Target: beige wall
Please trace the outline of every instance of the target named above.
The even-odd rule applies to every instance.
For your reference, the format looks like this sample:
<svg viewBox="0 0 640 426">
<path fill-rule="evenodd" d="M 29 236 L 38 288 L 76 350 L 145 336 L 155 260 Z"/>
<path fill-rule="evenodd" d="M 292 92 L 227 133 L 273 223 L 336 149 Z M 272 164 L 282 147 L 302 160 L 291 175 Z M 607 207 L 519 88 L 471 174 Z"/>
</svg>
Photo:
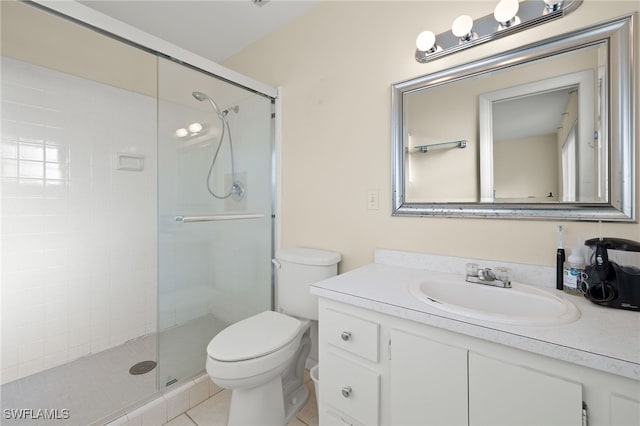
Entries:
<svg viewBox="0 0 640 426">
<path fill-rule="evenodd" d="M 494 179 L 495 195 L 498 200 L 503 199 L 508 202 L 518 201 L 523 202 L 537 202 L 554 201 L 558 199 L 559 179 L 557 137 L 555 133 L 545 135 L 538 135 L 524 138 L 494 141 Z M 546 196 L 551 192 L 553 193 L 553 197 Z"/>
<path fill-rule="evenodd" d="M 1 0 L 0 4 L 1 30 L 1 54 L 19 60 L 146 95 L 155 97 L 157 84 L 156 73 L 156 56 L 116 40 L 80 25 L 64 19 L 25 3 L 11 0 Z"/>
<path fill-rule="evenodd" d="M 267 83 L 282 87 L 282 246 L 302 245 L 339 250 L 345 255 L 340 271 L 349 270 L 372 261 L 373 250 L 378 247 L 451 255 L 469 256 L 547 265 L 554 265 L 557 225 L 564 224 L 567 244 L 573 245 L 576 239 L 597 236 L 601 230 L 606 235 L 640 240 L 640 224 L 607 224 L 541 221 L 391 217 L 390 87 L 392 83 L 479 58 L 500 50 L 511 48 L 638 10 L 638 1 L 619 2 L 586 0 L 578 10 L 563 19 L 426 64 L 419 64 L 413 59 L 415 37 L 422 30 L 445 31 L 459 14 L 483 16 L 492 12 L 495 2 L 487 1 L 437 3 L 432 1 L 401 2 L 326 1 L 304 16 L 268 36 L 229 60 L 224 65 Z M 380 210 L 367 210 L 366 194 L 371 188 L 380 192 Z"/>
</svg>

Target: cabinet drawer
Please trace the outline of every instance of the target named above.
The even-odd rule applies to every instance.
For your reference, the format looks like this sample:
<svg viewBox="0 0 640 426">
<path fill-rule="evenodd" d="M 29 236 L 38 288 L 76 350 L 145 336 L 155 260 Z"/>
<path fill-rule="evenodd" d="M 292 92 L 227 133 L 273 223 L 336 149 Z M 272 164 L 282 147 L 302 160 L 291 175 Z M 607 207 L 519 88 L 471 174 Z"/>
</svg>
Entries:
<svg viewBox="0 0 640 426">
<path fill-rule="evenodd" d="M 368 360 L 377 363 L 379 359 L 379 324 L 329 309 L 325 309 L 322 313 L 320 324 L 320 331 L 325 341 L 332 345 Z"/>
<path fill-rule="evenodd" d="M 322 361 L 322 375 L 320 381 L 320 401 L 344 413 L 358 422 L 368 425 L 379 425 L 380 375 L 376 372 L 346 359 L 330 351 Z"/>
<path fill-rule="evenodd" d="M 326 426 L 368 426 L 361 423 L 356 420 L 351 418 L 343 413 L 335 410 L 329 409 L 319 414 L 319 424 Z"/>
</svg>

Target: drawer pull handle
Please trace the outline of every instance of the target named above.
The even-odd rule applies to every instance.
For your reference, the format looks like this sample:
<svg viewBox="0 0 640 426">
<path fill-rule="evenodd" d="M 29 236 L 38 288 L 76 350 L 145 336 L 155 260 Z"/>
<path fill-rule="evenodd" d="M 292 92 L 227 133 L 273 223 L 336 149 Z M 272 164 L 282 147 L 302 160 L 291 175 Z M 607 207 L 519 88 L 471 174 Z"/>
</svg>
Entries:
<svg viewBox="0 0 640 426">
<path fill-rule="evenodd" d="M 341 391 L 343 396 L 343 397 L 347 398 L 350 397 L 352 390 L 353 389 L 349 386 L 344 386 Z"/>
<path fill-rule="evenodd" d="M 341 338 L 343 341 L 347 341 L 349 340 L 351 336 L 351 332 L 347 331 L 343 331 L 341 334 Z"/>
</svg>

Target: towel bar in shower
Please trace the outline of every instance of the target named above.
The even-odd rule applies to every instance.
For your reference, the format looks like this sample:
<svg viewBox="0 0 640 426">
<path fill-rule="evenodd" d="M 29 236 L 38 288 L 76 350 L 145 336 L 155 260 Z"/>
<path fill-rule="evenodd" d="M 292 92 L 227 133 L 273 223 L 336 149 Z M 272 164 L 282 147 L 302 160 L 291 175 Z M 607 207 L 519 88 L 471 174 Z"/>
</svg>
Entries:
<svg viewBox="0 0 640 426">
<path fill-rule="evenodd" d="M 174 221 L 183 223 L 198 222 L 218 221 L 233 220 L 257 219 L 266 217 L 264 214 L 223 214 L 221 215 L 193 216 L 176 216 Z"/>
<path fill-rule="evenodd" d="M 460 148 L 464 148 L 468 145 L 466 140 L 461 140 L 457 141 L 453 141 L 423 145 L 413 147 L 423 153 L 425 153 L 435 148 L 439 148 L 448 146 L 452 146 Z"/>
</svg>

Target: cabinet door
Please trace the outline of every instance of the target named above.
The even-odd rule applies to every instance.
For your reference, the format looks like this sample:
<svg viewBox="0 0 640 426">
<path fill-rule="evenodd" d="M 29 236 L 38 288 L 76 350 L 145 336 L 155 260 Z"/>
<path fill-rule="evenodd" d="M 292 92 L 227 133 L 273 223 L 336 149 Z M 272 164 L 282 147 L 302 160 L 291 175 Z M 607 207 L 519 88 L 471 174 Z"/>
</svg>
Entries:
<svg viewBox="0 0 640 426">
<path fill-rule="evenodd" d="M 392 425 L 419 425 L 423 426 L 434 425 L 468 425 L 467 376 L 467 350 L 440 343 L 423 336 L 393 329 L 390 332 L 390 413 Z"/>
<path fill-rule="evenodd" d="M 580 384 L 557 377 L 483 356 L 469 351 L 469 426 L 512 426 L 569 425 L 582 426 L 582 388 Z"/>
<path fill-rule="evenodd" d="M 635 426 L 640 425 L 640 402 L 632 400 L 623 396 L 612 394 L 611 397 L 611 422 L 612 426 Z"/>
</svg>

